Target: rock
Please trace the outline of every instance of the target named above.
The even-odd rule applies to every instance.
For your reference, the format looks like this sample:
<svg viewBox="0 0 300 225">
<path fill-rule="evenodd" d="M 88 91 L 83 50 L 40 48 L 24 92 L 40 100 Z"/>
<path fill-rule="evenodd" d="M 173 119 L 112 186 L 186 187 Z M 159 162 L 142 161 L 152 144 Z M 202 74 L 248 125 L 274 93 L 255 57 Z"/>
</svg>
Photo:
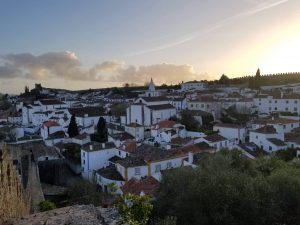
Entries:
<svg viewBox="0 0 300 225">
<path fill-rule="evenodd" d="M 21 220 L 16 221 L 12 224 L 17 225 L 29 225 L 27 224 L 36 225 L 44 224 L 51 225 L 110 225 L 116 225 L 120 220 L 120 216 L 117 211 L 113 208 L 106 209 L 99 207 L 95 207 L 92 205 L 76 205 L 68 207 L 60 208 L 40 213 L 30 215 L 25 217 Z"/>
</svg>

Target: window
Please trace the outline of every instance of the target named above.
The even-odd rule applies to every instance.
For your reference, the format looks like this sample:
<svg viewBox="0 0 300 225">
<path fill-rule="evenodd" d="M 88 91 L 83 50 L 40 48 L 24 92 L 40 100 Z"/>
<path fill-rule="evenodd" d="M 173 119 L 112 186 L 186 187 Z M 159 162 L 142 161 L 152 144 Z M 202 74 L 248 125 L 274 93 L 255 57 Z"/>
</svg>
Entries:
<svg viewBox="0 0 300 225">
<path fill-rule="evenodd" d="M 287 104 L 290 102 L 287 100 L 286 103 Z"/>
<path fill-rule="evenodd" d="M 140 168 L 135 168 L 135 175 L 140 175 Z"/>
<path fill-rule="evenodd" d="M 298 110 L 297 107 L 294 107 L 294 111 L 297 111 Z"/>
<path fill-rule="evenodd" d="M 191 104 L 191 107 L 193 107 L 193 104 Z"/>
<path fill-rule="evenodd" d="M 272 147 L 270 146 L 269 145 L 269 150 L 272 151 Z"/>
<path fill-rule="evenodd" d="M 209 108 L 209 105 L 207 103 L 207 108 Z"/>
<path fill-rule="evenodd" d="M 277 103 L 277 100 L 275 100 L 275 103 Z"/>
<path fill-rule="evenodd" d="M 288 111 L 288 108 L 285 108 L 286 111 Z"/>
<path fill-rule="evenodd" d="M 118 151 L 118 152 L 121 157 L 121 151 Z"/>
<path fill-rule="evenodd" d="M 85 157 L 85 152 L 83 152 L 83 157 Z"/>
<path fill-rule="evenodd" d="M 272 102 L 270 99 L 269 103 L 273 103 Z"/>
<path fill-rule="evenodd" d="M 277 107 L 276 107 L 273 109 L 277 110 Z"/>
<path fill-rule="evenodd" d="M 201 108 L 204 108 L 204 104 L 201 104 Z"/>
<path fill-rule="evenodd" d="M 159 172 L 161 170 L 161 166 L 162 165 L 158 164 L 156 165 L 155 166 L 155 172 Z"/>
<path fill-rule="evenodd" d="M 293 102 L 297 104 L 299 102 L 296 100 Z"/>
<path fill-rule="evenodd" d="M 269 107 L 269 111 L 273 110 L 271 109 L 273 108 Z"/>
<path fill-rule="evenodd" d="M 84 172 L 84 167 L 82 167 L 82 172 Z"/>
<path fill-rule="evenodd" d="M 256 139 L 258 139 L 258 136 L 256 136 Z"/>
<path fill-rule="evenodd" d="M 168 162 L 167 164 L 167 168 L 171 168 L 172 166 L 172 162 Z"/>
<path fill-rule="evenodd" d="M 85 160 L 83 160 L 83 164 L 85 165 Z"/>
<path fill-rule="evenodd" d="M 284 130 L 286 127 L 286 125 L 283 125 Z"/>
<path fill-rule="evenodd" d="M 258 104 L 261 105 L 261 103 Z"/>
<path fill-rule="evenodd" d="M 294 127 L 292 123 L 291 126 L 292 129 Z"/>
</svg>

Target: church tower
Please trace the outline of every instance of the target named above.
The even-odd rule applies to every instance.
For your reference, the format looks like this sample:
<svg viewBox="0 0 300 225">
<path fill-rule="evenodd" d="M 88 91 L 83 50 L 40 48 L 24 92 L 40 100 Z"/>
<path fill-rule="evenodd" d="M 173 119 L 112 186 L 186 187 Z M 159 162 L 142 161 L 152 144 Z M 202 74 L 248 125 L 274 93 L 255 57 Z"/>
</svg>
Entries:
<svg viewBox="0 0 300 225">
<path fill-rule="evenodd" d="M 152 78 L 151 78 L 148 88 L 149 89 L 145 92 L 145 96 L 148 97 L 155 97 L 160 96 L 160 92 L 156 91 L 155 85 Z"/>
<path fill-rule="evenodd" d="M 152 78 L 151 79 L 151 80 L 149 84 L 148 91 L 151 92 L 155 92 L 156 90 L 155 89 L 155 85 Z"/>
</svg>

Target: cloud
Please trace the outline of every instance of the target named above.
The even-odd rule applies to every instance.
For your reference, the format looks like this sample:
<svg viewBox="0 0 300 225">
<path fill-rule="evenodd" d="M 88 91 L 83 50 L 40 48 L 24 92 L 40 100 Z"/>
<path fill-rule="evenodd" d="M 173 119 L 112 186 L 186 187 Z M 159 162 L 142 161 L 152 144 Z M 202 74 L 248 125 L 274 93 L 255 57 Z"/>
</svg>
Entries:
<svg viewBox="0 0 300 225">
<path fill-rule="evenodd" d="M 189 42 L 213 31 L 222 27 L 226 24 L 240 18 L 250 16 L 255 14 L 272 8 L 287 2 L 290 0 L 281 0 L 273 1 L 261 2 L 257 0 L 244 0 L 245 2 L 250 3 L 255 6 L 245 11 L 226 18 L 217 22 L 206 29 L 199 31 L 197 30 L 189 34 L 184 36 L 165 44 L 147 49 L 142 50 L 128 54 L 127 56 L 137 56 L 159 51 L 170 48 Z"/>
<path fill-rule="evenodd" d="M 124 62 L 116 60 L 111 60 L 96 64 L 90 68 L 83 68 L 81 61 L 76 56 L 73 52 L 66 51 L 64 52 L 50 52 L 36 56 L 29 53 L 14 54 L 10 54 L 0 57 L 0 78 L 19 78 L 37 80 L 48 80 L 52 78 L 59 78 L 71 81 L 101 81 L 105 82 L 132 83 L 143 84 L 152 77 L 158 84 L 165 83 L 178 83 L 182 81 L 200 79 L 209 79 L 208 74 L 197 74 L 192 65 L 182 64 L 184 65 L 179 65 L 164 63 L 152 65 L 147 65 L 136 67 L 132 65 L 128 65 Z"/>
</svg>

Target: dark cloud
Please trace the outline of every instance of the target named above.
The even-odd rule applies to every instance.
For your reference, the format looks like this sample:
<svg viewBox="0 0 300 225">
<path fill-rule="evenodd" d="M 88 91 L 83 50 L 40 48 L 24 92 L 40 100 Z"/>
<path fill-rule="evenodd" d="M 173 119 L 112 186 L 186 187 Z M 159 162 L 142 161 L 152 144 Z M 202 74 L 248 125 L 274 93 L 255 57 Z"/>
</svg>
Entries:
<svg viewBox="0 0 300 225">
<path fill-rule="evenodd" d="M 123 62 L 115 60 L 107 61 L 95 65 L 89 69 L 84 69 L 80 61 L 74 53 L 66 51 L 67 52 L 51 52 L 36 56 L 29 53 L 15 54 L 10 54 L 0 57 L 0 78 L 23 78 L 37 80 L 55 78 L 61 78 L 66 80 L 93 81 L 122 82 L 133 82 L 141 84 L 148 80 L 152 77 L 158 83 L 177 83 L 183 80 L 208 79 L 208 75 L 202 76 L 195 73 L 193 66 L 184 64 L 184 65 L 167 64 L 167 63 L 136 67 L 131 65 L 127 65 Z"/>
</svg>

